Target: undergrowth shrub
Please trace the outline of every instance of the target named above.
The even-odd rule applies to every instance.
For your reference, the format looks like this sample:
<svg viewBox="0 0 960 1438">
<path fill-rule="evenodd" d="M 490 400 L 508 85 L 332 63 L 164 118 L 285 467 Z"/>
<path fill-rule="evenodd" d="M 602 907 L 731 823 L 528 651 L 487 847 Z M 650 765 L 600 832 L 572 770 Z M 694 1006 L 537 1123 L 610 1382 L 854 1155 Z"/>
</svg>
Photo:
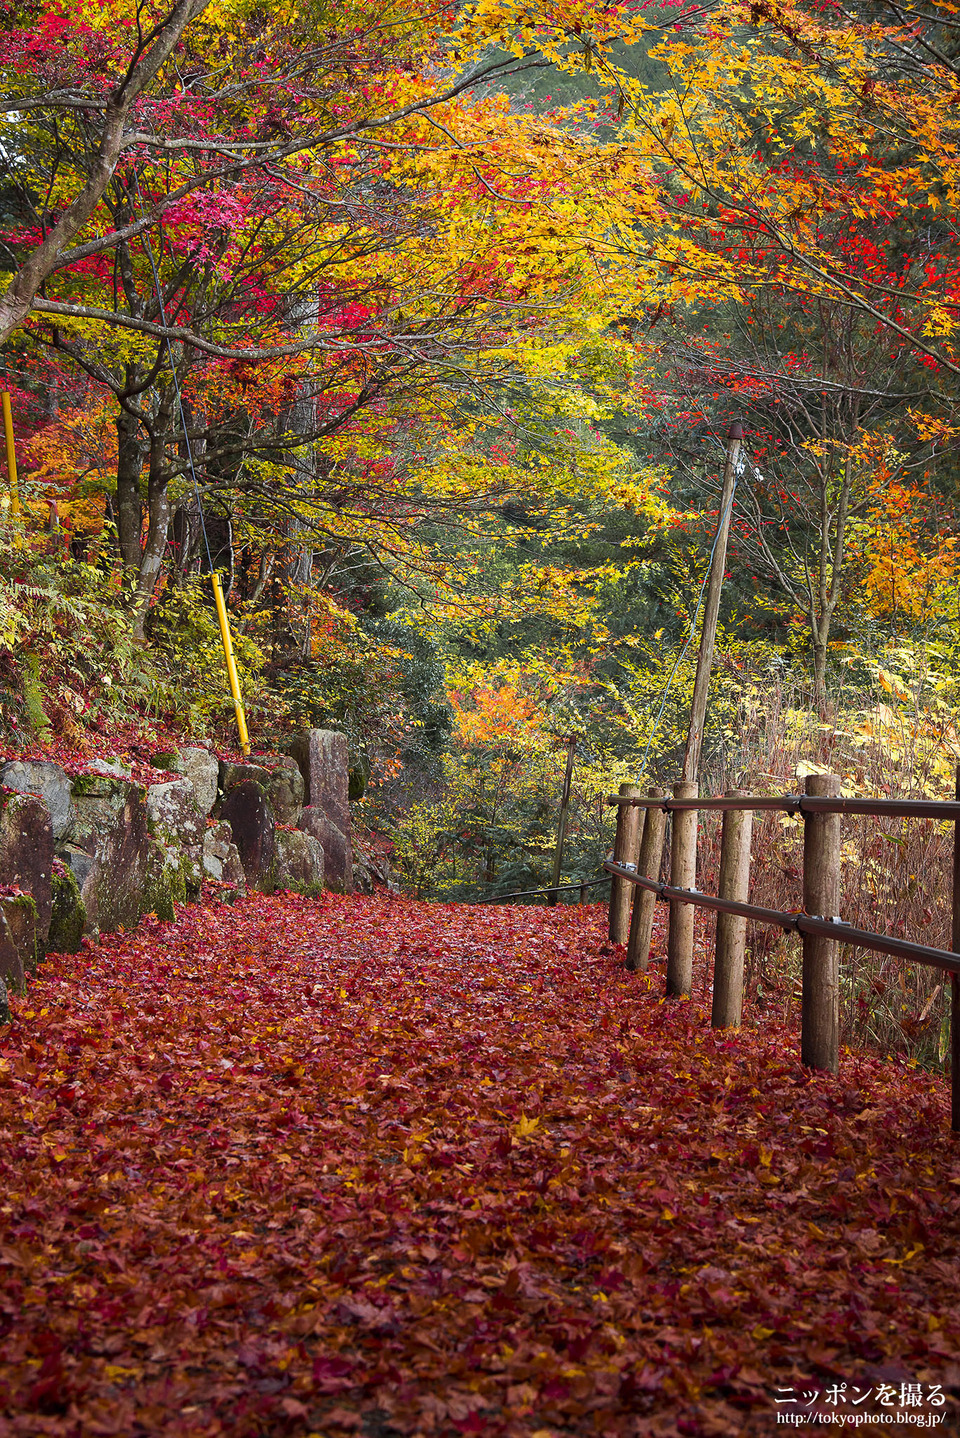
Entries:
<svg viewBox="0 0 960 1438">
<path fill-rule="evenodd" d="M 213 599 L 209 576 L 190 576 L 164 589 L 149 622 L 150 648 L 144 674 L 144 703 L 151 716 L 169 721 L 176 718 L 187 733 L 208 734 L 223 731 L 229 735 L 235 711 L 226 673 L 222 639 Z M 274 729 L 287 713 L 283 701 L 263 680 L 267 657 L 264 646 L 240 625 L 232 624 L 232 648 L 250 732 Z"/>
<path fill-rule="evenodd" d="M 166 590 L 151 616 L 149 644 L 134 640 L 120 571 L 113 564 L 76 560 L 46 536 L 28 534 L 19 548 L 8 534 L 0 534 L 0 717 L 8 739 L 16 745 L 55 739 L 77 748 L 96 747 L 98 735 L 123 729 L 148 732 L 157 721 L 171 726 L 179 733 L 210 733 L 232 743 L 233 707 L 225 672 L 221 639 L 207 581 L 193 580 Z M 259 646 L 245 634 L 234 633 L 234 653 L 251 720 L 274 722 L 284 708 L 259 681 L 265 659 Z"/>
</svg>

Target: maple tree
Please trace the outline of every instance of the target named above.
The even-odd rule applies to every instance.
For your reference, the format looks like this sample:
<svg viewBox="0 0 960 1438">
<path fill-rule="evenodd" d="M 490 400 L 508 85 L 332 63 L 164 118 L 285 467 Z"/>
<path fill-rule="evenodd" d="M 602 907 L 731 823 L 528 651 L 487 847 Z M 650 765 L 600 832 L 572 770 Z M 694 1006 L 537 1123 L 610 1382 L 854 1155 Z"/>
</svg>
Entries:
<svg viewBox="0 0 960 1438">
<path fill-rule="evenodd" d="M 708 427 L 722 436 L 730 417 L 747 419 L 749 454 L 734 527 L 734 551 L 779 592 L 753 604 L 757 624 L 793 608 L 807 627 L 816 706 L 826 706 L 828 658 L 838 615 L 844 640 L 861 624 L 856 610 L 874 612 L 881 563 L 864 570 L 868 530 L 887 527 L 876 501 L 885 483 L 896 485 L 913 511 L 931 516 L 956 489 L 954 317 L 956 262 L 956 69 L 951 18 L 939 8 L 877 5 L 856 10 L 800 3 L 722 4 L 686 17 L 656 52 L 671 80 L 653 89 L 619 79 L 625 136 L 648 158 L 658 177 L 661 225 L 618 236 L 619 252 L 640 262 L 647 283 L 623 321 L 654 367 L 646 396 L 654 427 L 675 426 L 674 453 L 700 473 L 709 506 L 713 467 L 701 444 Z M 921 546 L 906 547 L 905 595 L 934 596 L 934 576 L 950 571 L 951 526 L 920 523 Z M 690 493 L 682 467 L 675 490 Z"/>
<path fill-rule="evenodd" d="M 46 205 L 55 211 L 39 215 L 40 229 L 0 300 L 0 340 L 5 340 L 27 317 L 45 281 L 64 264 L 64 247 L 71 244 L 90 221 L 123 152 L 128 120 L 144 93 L 148 92 L 176 49 L 187 26 L 207 9 L 207 0 L 180 0 L 169 10 L 138 4 L 134 21 L 124 14 L 70 13 L 66 7 L 52 6 L 19 17 L 8 13 L 0 62 L 5 83 L 3 100 L 6 122 L 42 115 L 59 117 L 58 135 L 85 116 L 96 116 L 98 124 L 73 193 L 57 194 L 59 183 L 47 189 Z M 6 152 L 9 156 L 19 154 L 23 135 L 14 136 Z M 89 247 L 79 246 L 75 259 L 84 259 Z M 103 247 L 101 241 L 93 241 L 93 254 Z"/>
<path fill-rule="evenodd" d="M 104 191 L 96 218 L 104 232 L 81 253 L 64 256 L 35 304 L 27 339 L 80 366 L 119 401 L 115 514 L 121 558 L 134 581 L 131 608 L 139 634 L 163 573 L 176 501 L 191 536 L 178 561 L 179 574 L 201 534 L 189 488 L 199 468 L 204 493 L 262 533 L 252 541 L 259 566 L 304 528 L 335 545 L 384 552 L 395 570 L 424 568 L 415 531 L 424 514 L 450 509 L 452 468 L 459 510 L 485 507 L 538 478 L 510 464 L 501 438 L 495 469 L 481 463 L 480 444 L 458 465 L 458 449 L 492 418 L 514 424 L 497 396 L 517 376 L 525 380 L 537 325 L 560 332 L 583 303 L 593 264 L 573 238 L 586 210 L 612 215 L 635 208 L 629 165 L 613 186 L 604 181 L 605 154 L 534 118 L 512 115 L 501 99 L 457 101 L 466 79 L 437 87 L 429 72 L 443 37 L 414 14 L 399 24 L 387 48 L 380 43 L 377 15 L 358 9 L 356 28 L 333 31 L 311 88 L 298 81 L 314 52 L 295 48 L 296 17 L 286 16 L 270 82 L 249 56 L 263 40 L 218 11 L 186 46 L 203 79 L 165 104 L 163 135 L 136 130 Z M 63 135 L 35 121 L 20 192 L 46 173 L 64 186 Z M 454 34 L 466 57 L 516 24 L 507 12 L 475 20 L 459 15 Z M 522 65 L 570 62 L 556 47 L 575 35 L 568 18 L 537 27 L 535 55 L 522 55 Z M 269 82 L 273 105 L 291 84 L 276 145 L 248 125 Z M 242 104 L 217 88 L 225 45 L 244 77 Z M 517 61 L 495 59 L 470 72 L 470 87 L 499 78 Z M 196 105 L 201 138 L 184 138 Z M 437 581 L 443 566 L 427 564 L 426 574 Z M 374 99 L 384 111 L 373 119 L 366 111 Z M 618 34 L 635 22 L 615 16 Z M 29 228 L 10 242 L 30 243 Z"/>
<path fill-rule="evenodd" d="M 705 314 L 663 325 L 660 339 L 648 342 L 660 431 L 682 470 L 702 489 L 711 523 L 718 482 L 716 448 L 707 436 L 723 434 L 735 418 L 744 421 L 750 436 L 734 504 L 732 551 L 733 565 L 749 567 L 759 604 L 795 623 L 801 616 L 809 637 L 815 705 L 823 712 L 827 699 L 828 656 L 837 617 L 849 625 L 852 602 L 861 583 L 875 593 L 881 560 L 866 579 L 856 557 L 865 558 L 870 525 L 885 492 L 897 485 L 899 502 L 890 495 L 886 518 L 892 521 L 896 502 L 921 520 L 932 462 L 930 447 L 914 432 L 915 408 L 927 396 L 923 382 L 890 357 L 885 331 L 822 299 L 794 298 L 767 288 L 738 307 L 726 334 Z M 914 556 L 915 591 L 923 594 L 936 570 L 949 569 L 950 539 L 944 534 L 939 558 L 925 583 L 919 552 Z"/>
<path fill-rule="evenodd" d="M 704 6 L 466 4 L 213 0 L 163 7 L 31 0 L 0 27 L 0 139 L 5 151 L 3 336 L 17 422 L 26 525 L 0 531 L 0 715 L 15 752 L 79 766 L 92 745 L 128 756 L 147 783 L 160 748 L 223 724 L 225 704 L 205 570 L 223 568 L 241 677 L 258 735 L 328 724 L 347 733 L 359 839 L 390 855 L 415 895 L 469 896 L 546 881 L 565 754 L 577 738 L 565 879 L 593 877 L 610 840 L 604 793 L 638 774 L 669 783 L 685 726 L 716 476 L 701 441 L 743 416 L 749 429 L 706 750 L 706 787 L 790 788 L 812 764 L 832 767 L 849 793 L 946 793 L 956 744 L 957 154 L 955 20 L 947 7 L 724 0 Z M 803 1070 L 795 1053 L 799 954 L 754 936 L 743 1031 L 707 1028 L 709 926 L 698 921 L 696 999 L 662 1003 L 657 975 L 626 975 L 600 903 L 545 910 L 285 894 L 198 906 L 47 959 L 0 1033 L 0 1433 L 383 1434 L 768 1434 L 778 1392 L 932 1384 L 955 1422 L 958 1172 L 940 1078 L 948 1035 L 944 985 L 902 966 L 844 963 L 844 1033 L 899 1060 L 845 1051 L 839 1080 Z M 865 828 L 842 851 L 844 915 L 949 942 L 938 888 L 947 838 L 928 824 L 914 836 Z M 779 909 L 795 903 L 801 829 L 793 815 L 765 814 L 755 844 L 754 897 Z M 716 882 L 717 831 L 703 824 L 699 883 Z M 812 710 L 796 632 L 809 633 Z"/>
<path fill-rule="evenodd" d="M 705 279 L 736 299 L 767 283 L 855 308 L 888 331 L 934 375 L 953 374 L 956 167 L 956 69 L 946 9 L 880 4 L 849 15 L 838 5 L 809 5 L 800 0 L 752 5 L 736 2 L 714 6 L 657 52 L 675 76 L 671 91 L 654 96 L 634 87 L 629 94 L 638 145 L 669 170 L 674 225 L 661 253 L 668 264 L 665 293 L 690 297 Z"/>
</svg>

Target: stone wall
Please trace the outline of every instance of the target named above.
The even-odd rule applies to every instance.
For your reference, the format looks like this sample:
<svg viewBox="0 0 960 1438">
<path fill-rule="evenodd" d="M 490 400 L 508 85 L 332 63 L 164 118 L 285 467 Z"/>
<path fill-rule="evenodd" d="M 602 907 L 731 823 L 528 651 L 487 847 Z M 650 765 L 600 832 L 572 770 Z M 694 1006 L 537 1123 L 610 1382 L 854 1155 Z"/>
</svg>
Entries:
<svg viewBox="0 0 960 1438">
<path fill-rule="evenodd" d="M 346 741 L 334 731 L 311 730 L 295 737 L 286 755 L 263 755 L 242 764 L 219 760 L 207 747 L 187 746 L 165 758 L 174 778 L 150 785 L 137 784 L 122 764 L 95 760 L 86 773 L 74 777 L 49 761 L 13 760 L 0 766 L 0 1022 L 7 987 L 19 988 L 45 952 L 78 950 L 83 935 L 134 927 L 145 913 L 174 919 L 177 903 L 198 896 L 204 881 L 218 886 L 228 899 L 252 890 L 270 893 L 282 888 L 316 896 L 325 887 L 348 893 L 354 888 Z"/>
</svg>

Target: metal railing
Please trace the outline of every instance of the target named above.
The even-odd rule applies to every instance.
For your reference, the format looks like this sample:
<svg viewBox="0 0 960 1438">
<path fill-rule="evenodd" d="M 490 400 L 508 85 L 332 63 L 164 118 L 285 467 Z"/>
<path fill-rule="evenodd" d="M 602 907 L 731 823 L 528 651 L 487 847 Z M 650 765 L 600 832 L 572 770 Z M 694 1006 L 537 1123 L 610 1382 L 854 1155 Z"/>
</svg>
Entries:
<svg viewBox="0 0 960 1438">
<path fill-rule="evenodd" d="M 746 922 L 751 921 L 799 933 L 803 940 L 801 1058 L 810 1067 L 836 1072 L 839 1064 L 839 948 L 850 945 L 935 968 L 951 976 L 951 1071 L 952 1129 L 960 1132 L 960 768 L 956 801 L 862 799 L 839 796 L 839 780 L 833 775 L 810 775 L 805 793 L 761 798 L 740 792 L 717 798 L 699 798 L 689 783 L 676 786 L 673 798 L 656 789 L 642 796 L 629 784 L 606 800 L 619 808 L 614 854 L 603 866 L 613 879 L 610 903 L 610 938 L 627 946 L 627 968 L 644 971 L 648 965 L 656 899 L 670 902 L 666 990 L 671 997 L 689 995 L 692 985 L 693 909 L 699 907 L 718 912 L 712 1021 L 714 1027 L 737 1026 L 741 1020 Z M 840 815 L 936 819 L 954 824 L 954 848 L 951 951 L 851 926 L 839 919 Z M 748 901 L 752 813 L 772 810 L 800 816 L 804 821 L 803 907 L 793 912 L 752 905 Z M 670 874 L 695 879 L 698 810 L 722 811 L 724 818 L 721 846 L 719 896 L 700 893 L 693 883 L 664 883 L 659 879 L 667 814 L 677 814 L 671 841 Z"/>
<path fill-rule="evenodd" d="M 523 891 L 515 891 L 504 894 L 488 895 L 475 901 L 479 904 L 501 904 L 515 898 L 528 897 L 538 895 L 551 895 L 566 891 L 577 890 L 582 891 L 586 889 L 610 882 L 609 873 L 598 878 L 577 883 L 550 885 Z"/>
<path fill-rule="evenodd" d="M 876 952 L 904 958 L 960 975 L 960 953 L 915 943 L 861 929 L 844 923 L 838 919 L 828 920 L 808 915 L 802 912 L 781 911 L 706 895 L 695 889 L 679 888 L 641 876 L 631 869 L 606 861 L 604 867 L 608 873 L 652 892 L 661 900 L 675 900 L 762 923 L 781 926 L 783 930 L 829 938 L 838 944 L 866 948 Z"/>
</svg>

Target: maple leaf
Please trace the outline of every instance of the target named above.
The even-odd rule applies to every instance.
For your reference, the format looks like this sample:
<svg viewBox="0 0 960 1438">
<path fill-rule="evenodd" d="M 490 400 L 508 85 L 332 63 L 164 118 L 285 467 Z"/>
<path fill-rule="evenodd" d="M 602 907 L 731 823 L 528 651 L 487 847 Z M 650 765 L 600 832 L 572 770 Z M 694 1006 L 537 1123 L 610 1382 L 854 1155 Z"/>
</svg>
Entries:
<svg viewBox="0 0 960 1438">
<path fill-rule="evenodd" d="M 250 1438 L 270 1427 L 294 1435 L 361 1431 L 379 1422 L 405 1432 L 488 1432 L 502 1417 L 518 1435 L 633 1424 L 639 1409 L 664 1432 L 768 1432 L 776 1387 L 816 1386 L 821 1371 L 858 1376 L 898 1364 L 945 1381 L 960 1332 L 955 1303 L 960 1192 L 942 1082 L 862 1053 L 846 1055 L 841 1080 L 823 1074 L 797 1086 L 796 1036 L 777 1023 L 719 1034 L 699 1004 L 666 1005 L 611 952 L 601 906 L 550 910 L 426 904 L 387 896 L 302 898 L 290 894 L 185 908 L 179 922 L 100 938 L 80 954 L 48 958 L 0 1034 L 0 1153 L 4 1182 L 0 1302 L 0 1418 L 14 1431 L 56 1431 L 66 1396 L 80 1424 L 149 1431 L 176 1425 Z M 888 1325 L 891 1275 L 897 1275 L 897 1328 Z M 857 1304 L 850 1306 L 850 1262 L 856 1261 Z"/>
</svg>

